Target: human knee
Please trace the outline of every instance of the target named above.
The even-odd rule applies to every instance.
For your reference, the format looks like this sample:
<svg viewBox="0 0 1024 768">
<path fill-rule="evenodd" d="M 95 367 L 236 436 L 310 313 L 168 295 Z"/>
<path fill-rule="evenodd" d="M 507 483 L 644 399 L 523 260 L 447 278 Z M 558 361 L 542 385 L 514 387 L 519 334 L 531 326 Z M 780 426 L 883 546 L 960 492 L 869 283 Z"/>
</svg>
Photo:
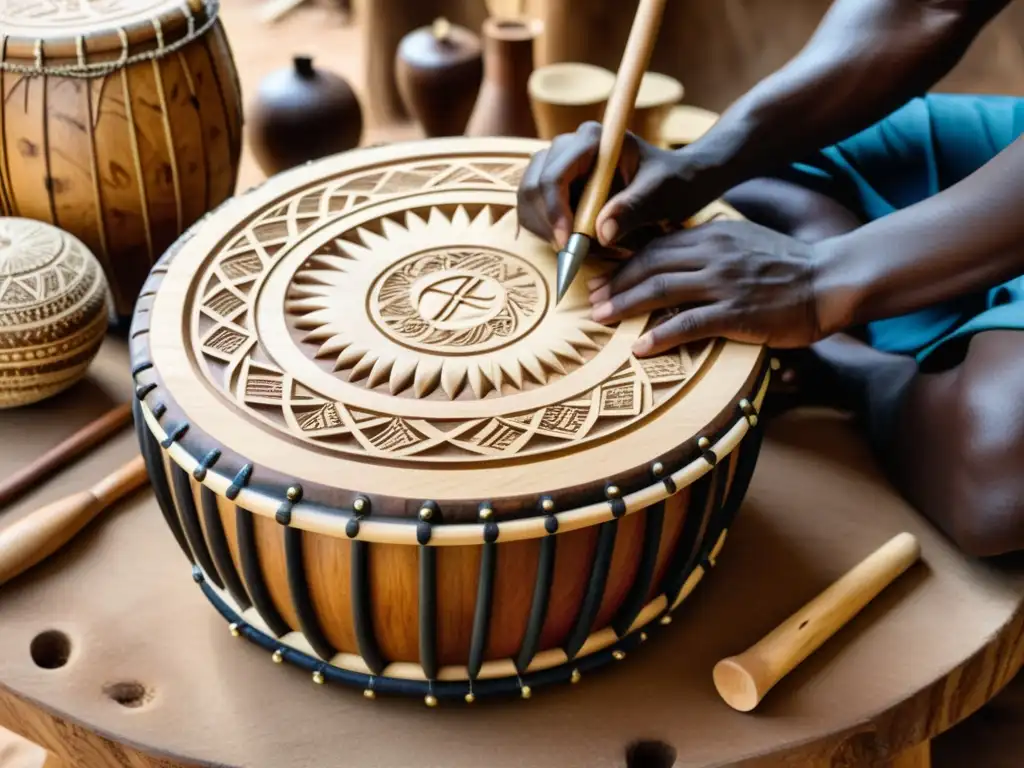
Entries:
<svg viewBox="0 0 1024 768">
<path fill-rule="evenodd" d="M 1024 549 L 1024 405 L 1023 381 L 1006 380 L 997 374 L 982 378 L 967 372 L 960 383 L 956 414 L 952 418 L 953 437 L 959 444 L 961 461 L 952 478 L 954 509 L 952 537 L 963 550 L 975 556 L 993 556 Z"/>
</svg>

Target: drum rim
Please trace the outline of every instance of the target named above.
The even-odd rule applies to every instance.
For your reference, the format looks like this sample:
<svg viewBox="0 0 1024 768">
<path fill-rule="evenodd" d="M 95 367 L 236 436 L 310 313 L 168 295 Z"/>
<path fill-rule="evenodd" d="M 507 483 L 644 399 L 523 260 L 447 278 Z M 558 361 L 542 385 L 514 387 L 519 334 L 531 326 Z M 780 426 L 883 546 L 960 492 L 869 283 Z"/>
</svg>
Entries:
<svg viewBox="0 0 1024 768">
<path fill-rule="evenodd" d="M 664 471 L 686 464 L 703 453 L 704 435 L 715 435 L 734 421 L 741 403 L 757 398 L 766 357 L 766 347 L 721 341 L 722 349 L 737 356 L 727 396 L 715 394 L 710 418 L 701 417 L 704 426 L 683 438 L 662 438 L 665 449 L 656 455 L 639 457 L 611 473 L 601 469 L 601 480 L 563 477 L 539 492 L 535 483 L 518 491 L 505 485 L 492 500 L 476 492 L 466 492 L 457 497 L 437 497 L 438 478 L 452 468 L 420 469 L 416 485 L 420 493 L 387 493 L 391 486 L 369 483 L 361 489 L 354 483 L 324 483 L 322 479 L 290 472 L 284 460 L 276 471 L 272 462 L 259 460 L 260 448 L 252 456 L 242 456 L 237 446 L 251 444 L 239 435 L 231 448 L 183 411 L 174 391 L 166 388 L 158 366 L 160 338 L 150 338 L 149 324 L 154 316 L 177 306 L 177 300 L 158 290 L 176 254 L 189 247 L 204 248 L 218 242 L 242 220 L 275 200 L 284 190 L 295 189 L 343 169 L 373 163 L 375 159 L 439 154 L 449 148 L 491 151 L 537 149 L 547 144 L 529 139 L 458 139 L 406 141 L 383 148 L 367 148 L 313 163 L 275 176 L 268 192 L 268 181 L 220 206 L 186 232 L 154 268 L 140 296 L 131 332 L 132 357 L 140 394 L 144 401 L 149 431 L 167 441 L 185 469 L 228 479 L 211 485 L 215 492 L 226 493 L 241 470 L 261 476 L 253 482 L 282 500 L 290 487 L 309 503 L 335 510 L 352 508 L 359 499 L 372 506 L 376 515 L 401 519 L 415 518 L 434 502 L 438 506 L 436 522 L 466 523 L 476 521 L 483 506 L 490 508 L 496 519 L 543 517 L 551 509 L 580 508 L 599 503 L 607 504 L 616 495 L 625 496 L 649 485 L 656 465 Z M 594 451 L 607 451 L 617 438 L 576 450 L 576 456 L 594 458 Z M 711 391 L 715 384 L 710 368 L 695 384 Z M 357 467 L 362 473 L 367 463 L 345 458 L 351 474 Z M 243 507 L 266 506 L 253 496 Z M 538 466 L 556 457 L 533 459 Z M 221 216 L 220 225 L 210 228 L 210 221 Z M 225 433 L 224 426 L 215 426 L 214 432 Z M 252 490 L 238 488 L 243 498 Z M 231 219 L 224 217 L 225 210 L 234 214 Z M 563 463 L 573 455 L 557 457 Z M 402 471 L 391 465 L 386 471 Z M 434 480 L 422 481 L 433 473 Z"/>
<path fill-rule="evenodd" d="M 219 19 L 220 0 L 166 0 L 156 8 L 156 14 L 135 16 L 125 24 L 97 22 L 83 34 L 75 34 L 67 28 L 20 25 L 10 25 L 0 16 L 0 24 L 8 27 L 13 33 L 0 36 L 0 69 L 8 69 L 13 64 L 21 65 L 20 72 L 29 61 L 29 73 L 59 75 L 81 63 L 90 63 L 91 57 L 103 54 L 103 63 L 111 64 L 118 63 L 108 55 L 120 52 L 130 60 L 133 55 L 163 55 L 160 43 L 182 45 L 198 38 Z M 50 65 L 53 60 L 61 61 Z"/>
</svg>

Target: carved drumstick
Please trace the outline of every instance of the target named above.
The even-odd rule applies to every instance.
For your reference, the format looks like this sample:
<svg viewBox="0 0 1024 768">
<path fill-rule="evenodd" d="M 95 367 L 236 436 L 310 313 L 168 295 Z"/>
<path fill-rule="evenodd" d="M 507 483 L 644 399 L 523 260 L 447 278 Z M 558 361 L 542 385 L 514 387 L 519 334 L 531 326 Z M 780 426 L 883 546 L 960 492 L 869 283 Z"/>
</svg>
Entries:
<svg viewBox="0 0 1024 768">
<path fill-rule="evenodd" d="M 720 696 L 734 709 L 745 712 L 753 710 L 771 688 L 840 629 L 885 588 L 920 558 L 920 547 L 916 538 L 910 533 L 901 533 L 890 540 L 849 571 L 745 652 L 719 661 L 713 669 L 713 679 Z"/>
<path fill-rule="evenodd" d="M 146 483 L 148 478 L 143 458 L 137 456 L 87 490 L 75 493 L 36 510 L 0 531 L 0 585 L 31 568 L 66 544 L 93 519 L 123 497 Z"/>
<path fill-rule="evenodd" d="M 0 482 L 0 509 L 16 500 L 41 480 L 68 465 L 87 451 L 128 424 L 133 417 L 130 404 L 123 404 L 115 407 L 102 416 L 94 420 L 50 450 L 31 464 Z"/>
</svg>

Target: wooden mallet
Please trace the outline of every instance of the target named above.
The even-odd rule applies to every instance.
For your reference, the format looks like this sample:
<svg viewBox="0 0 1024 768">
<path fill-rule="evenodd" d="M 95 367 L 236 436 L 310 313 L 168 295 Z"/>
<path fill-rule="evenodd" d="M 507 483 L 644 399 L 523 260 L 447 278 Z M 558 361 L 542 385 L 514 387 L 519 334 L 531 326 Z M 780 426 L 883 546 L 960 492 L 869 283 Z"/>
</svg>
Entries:
<svg viewBox="0 0 1024 768">
<path fill-rule="evenodd" d="M 75 493 L 36 510 L 0 530 L 0 586 L 29 569 L 65 545 L 93 519 L 123 497 L 145 484 L 148 477 L 142 456 L 137 456 L 87 490 Z"/>
<path fill-rule="evenodd" d="M 728 705 L 739 711 L 749 712 L 757 706 L 769 690 L 855 616 L 876 596 L 920 558 L 920 544 L 911 533 L 901 533 L 890 540 L 849 571 L 762 639 L 741 654 L 723 659 L 713 668 L 713 679 L 718 692 Z"/>
</svg>

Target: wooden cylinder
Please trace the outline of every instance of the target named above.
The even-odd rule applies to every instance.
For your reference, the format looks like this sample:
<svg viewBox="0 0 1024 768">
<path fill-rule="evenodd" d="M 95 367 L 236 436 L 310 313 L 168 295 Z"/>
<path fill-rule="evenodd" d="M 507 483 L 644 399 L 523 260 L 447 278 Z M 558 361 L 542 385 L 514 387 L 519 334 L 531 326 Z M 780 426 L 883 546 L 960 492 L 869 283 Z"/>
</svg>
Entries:
<svg viewBox="0 0 1024 768">
<path fill-rule="evenodd" d="M 723 659 L 714 667 L 713 678 L 718 692 L 729 705 L 740 711 L 751 711 L 777 683 L 844 626 L 884 589 L 920 558 L 920 545 L 913 534 L 901 533 L 888 541 L 748 650 L 736 656 Z"/>
<path fill-rule="evenodd" d="M 531 106 L 540 139 L 551 140 L 557 135 L 574 132 L 582 124 L 589 121 L 601 121 L 616 75 L 607 69 L 587 64 L 566 62 L 550 65 L 536 70 L 531 74 L 528 84 Z"/>
<path fill-rule="evenodd" d="M 528 92 L 528 83 L 534 67 L 534 43 L 543 30 L 541 23 L 527 19 L 506 19 L 491 17 L 483 24 L 484 58 L 484 80 L 466 131 L 466 136 L 483 137 L 496 136 L 534 138 L 538 135 Z"/>
<path fill-rule="evenodd" d="M 135 404 L 140 443 L 165 518 L 180 546 L 195 561 L 202 590 L 238 634 L 262 645 L 275 660 L 299 664 L 319 681 L 359 685 L 371 696 L 387 693 L 472 701 L 483 695 L 529 695 L 533 686 L 575 681 L 590 668 L 622 658 L 669 618 L 714 561 L 744 494 L 759 452 L 758 408 L 767 388 L 768 366 L 764 348 L 713 340 L 638 361 L 629 353 L 647 318 L 606 327 L 590 321 L 585 282 L 612 266 L 594 261 L 555 309 L 555 255 L 548 244 L 518 229 L 517 183 L 542 140 L 448 138 L 354 151 L 296 169 L 227 204 L 154 270 L 134 319 L 131 352 L 142 397 Z M 738 214 L 717 202 L 690 223 Z M 303 225 L 280 227 L 282 217 L 302 217 Z"/>
<path fill-rule="evenodd" d="M 5 34 L 0 79 L 4 96 L 0 125 L 0 212 L 52 223 L 82 240 L 102 263 L 119 317 L 130 317 L 138 292 L 154 262 L 193 222 L 234 193 L 242 139 L 240 92 L 229 44 L 217 16 L 217 0 L 145 0 L 126 7 L 120 3 L 93 5 L 91 15 L 77 10 L 78 5 L 7 3 L 0 10 L 0 26 Z"/>
</svg>

